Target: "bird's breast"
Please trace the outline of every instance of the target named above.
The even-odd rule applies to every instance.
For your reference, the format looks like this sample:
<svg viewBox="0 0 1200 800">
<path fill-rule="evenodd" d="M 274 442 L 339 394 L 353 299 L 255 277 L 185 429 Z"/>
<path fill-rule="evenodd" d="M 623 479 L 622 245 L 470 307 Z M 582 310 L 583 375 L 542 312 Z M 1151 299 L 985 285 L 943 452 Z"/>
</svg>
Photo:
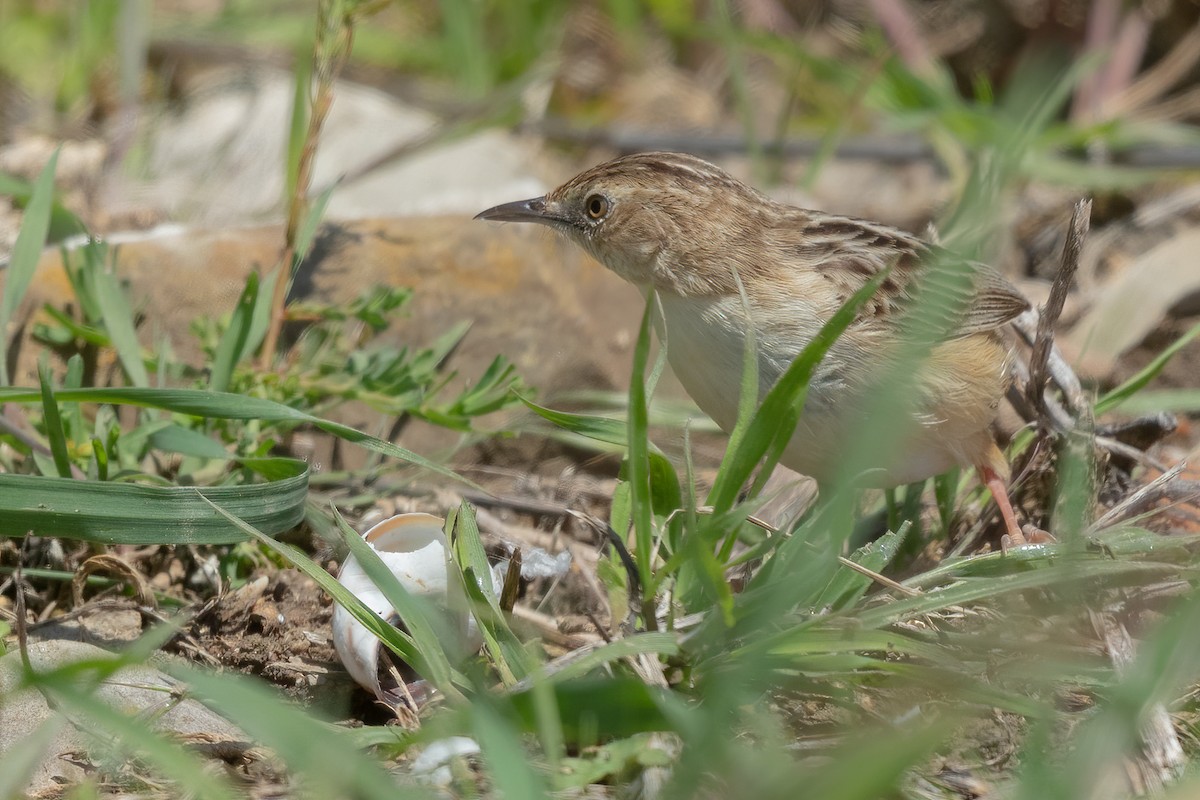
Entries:
<svg viewBox="0 0 1200 800">
<path fill-rule="evenodd" d="M 751 325 L 745 305 L 740 297 L 686 297 L 660 292 L 662 319 L 665 328 L 668 360 L 674 372 L 697 405 L 727 432 L 736 422 L 748 330 Z M 815 333 L 798 322 L 779 332 L 755 323 L 757 364 L 760 399 L 775 383 Z M 821 403 L 822 385 L 828 377 L 819 370 L 812 383 L 806 413 Z"/>
</svg>

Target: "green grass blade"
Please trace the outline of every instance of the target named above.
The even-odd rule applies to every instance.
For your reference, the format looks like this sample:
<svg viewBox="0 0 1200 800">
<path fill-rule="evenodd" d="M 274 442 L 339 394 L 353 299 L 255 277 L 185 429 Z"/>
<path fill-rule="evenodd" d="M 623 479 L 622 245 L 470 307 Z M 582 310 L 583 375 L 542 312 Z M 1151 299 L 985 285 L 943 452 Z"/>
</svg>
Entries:
<svg viewBox="0 0 1200 800">
<path fill-rule="evenodd" d="M 414 632 L 410 635 L 386 622 L 332 576 L 296 547 L 276 541 L 215 504 L 211 504 L 213 508 L 251 538 L 256 540 L 300 570 L 314 581 L 403 660 L 417 670 L 449 698 L 461 701 L 462 694 L 451 684 L 451 679 L 465 685 L 466 679 L 450 668 L 440 641 L 433 635 L 420 601 L 408 594 L 366 542 L 352 529 L 345 533 L 345 541 L 368 575 Z M 420 630 L 414 631 L 413 624 Z"/>
<path fill-rule="evenodd" d="M 307 255 L 314 240 L 334 190 L 337 186 L 331 186 L 321 193 L 308 211 L 297 233 L 295 245 L 294 264 L 293 271 Z"/>
<path fill-rule="evenodd" d="M 829 607 L 835 609 L 849 607 L 859 600 L 872 585 L 871 578 L 842 565 L 833 578 L 812 604 L 819 608 Z M 851 561 L 875 572 L 882 572 L 895 556 L 903 544 L 912 525 L 905 523 L 897 532 L 889 532 L 875 541 L 862 546 L 849 557 Z"/>
<path fill-rule="evenodd" d="M 654 306 L 654 297 L 652 292 L 647 299 L 633 356 L 633 365 L 629 394 L 628 453 L 626 461 L 627 479 L 630 486 L 635 555 L 642 585 L 645 623 L 651 630 L 655 626 L 654 613 L 654 572 L 652 555 L 654 544 L 653 507 L 650 464 L 647 401 L 645 391 L 645 375 L 650 345 L 651 320 Z"/>
<path fill-rule="evenodd" d="M 89 282 L 111 342 L 130 381 L 135 387 L 148 387 L 150 383 L 135 327 L 133 311 L 116 275 L 105 264 L 106 247 L 93 244 L 84 249 L 85 266 L 89 271 Z"/>
<path fill-rule="evenodd" d="M 161 450 L 206 459 L 230 460 L 232 456 L 221 443 L 193 428 L 186 428 L 180 425 L 167 422 L 148 436 L 151 447 Z"/>
<path fill-rule="evenodd" d="M 577 747 L 586 747 L 608 739 L 624 737 L 646 732 L 675 730 L 675 716 L 686 714 L 685 703 L 666 689 L 650 686 L 638 679 L 627 676 L 593 677 L 553 683 L 554 703 L 558 710 L 565 740 Z M 510 700 L 519 717 L 524 730 L 537 732 L 538 704 L 535 689 L 528 689 L 509 696 Z"/>
<path fill-rule="evenodd" d="M 87 229 L 79 217 L 64 206 L 57 200 L 53 200 L 46 240 L 46 244 L 54 244 L 69 237 L 88 233 Z M 13 204 L 19 208 L 26 208 L 33 196 L 34 186 L 30 182 L 0 170 L 0 195 L 12 198 Z"/>
<path fill-rule="evenodd" d="M 72 478 L 71 468 L 66 437 L 59 409 L 52 390 L 45 366 L 41 365 L 39 369 L 39 375 L 44 423 L 56 470 L 60 478 Z"/>
<path fill-rule="evenodd" d="M 447 523 L 447 529 L 451 532 L 452 552 L 462 580 L 464 592 L 471 602 L 471 609 L 493 662 L 505 685 L 511 685 L 538 667 L 537 660 L 533 659 L 510 628 L 500 607 L 497 595 L 500 587 L 493 587 L 493 591 L 485 591 L 480 585 L 492 585 L 491 567 L 482 543 L 474 510 L 465 499 Z"/>
<path fill-rule="evenodd" d="M 552 410 L 521 397 L 521 401 L 536 414 L 566 431 L 592 440 L 627 448 L 631 435 L 629 425 L 622 421 L 605 417 Z M 678 476 L 673 464 L 650 439 L 644 438 L 648 453 L 652 504 L 655 513 L 666 515 L 679 508 L 682 501 L 682 493 Z"/>
<path fill-rule="evenodd" d="M 1042 562 L 1042 567 L 1031 571 L 990 576 L 987 580 L 980 579 L 965 581 L 916 597 L 900 600 L 878 608 L 867 609 L 857 616 L 859 625 L 873 628 L 894 624 L 953 606 L 994 599 L 1013 592 L 1032 589 L 1063 588 L 1072 585 L 1101 585 L 1102 580 L 1150 580 L 1153 575 L 1178 575 L 1181 571 L 1178 566 L 1170 564 L 1111 559 L 1106 556 L 1092 555 L 1076 555 L 1067 564 L 1061 549 L 1037 554 L 1029 554 L 1028 558 Z M 1009 571 L 1020 562 L 1010 550 L 1007 559 L 999 553 L 993 563 L 996 567 Z M 1060 559 L 1051 565 L 1050 558 Z M 982 560 L 993 556 L 981 556 Z"/>
<path fill-rule="evenodd" d="M 1128 401 L 1160 374 L 1170 360 L 1182 349 L 1193 340 L 1200 336 L 1200 323 L 1198 323 L 1160 353 L 1145 367 L 1136 374 L 1103 396 L 1095 405 L 1095 414 L 1099 415 L 1118 408 Z"/>
<path fill-rule="evenodd" d="M 415 797 L 426 798 L 429 794 L 418 789 L 405 787 L 389 775 L 379 760 L 358 750 L 343 730 L 314 718 L 312 710 L 304 710 L 285 700 L 264 684 L 244 676 L 213 673 L 188 666 L 172 665 L 168 671 L 190 686 L 192 691 L 203 703 L 235 723 L 252 741 L 270 747 L 302 779 L 306 797 L 359 797 L 374 800 Z"/>
<path fill-rule="evenodd" d="M 597 441 L 624 447 L 629 439 L 628 427 L 624 421 L 605 417 L 554 410 L 537 404 L 526 398 L 518 395 L 522 403 L 537 415 L 557 426 L 571 432 Z"/>
<path fill-rule="evenodd" d="M 31 281 L 47 238 L 53 202 L 53 183 L 59 152 L 57 148 L 35 182 L 16 242 L 6 270 L 3 291 L 0 295 L 0 387 L 10 384 L 7 362 L 9 323 L 20 304 Z"/>
<path fill-rule="evenodd" d="M 209 389 L 215 392 L 223 392 L 228 390 L 233 371 L 237 364 L 257 346 L 257 342 L 252 342 L 250 336 L 259 303 L 259 276 L 257 272 L 251 272 L 247 278 L 245 286 L 239 297 L 228 326 L 221 338 L 216 349 L 211 367 Z"/>
<path fill-rule="evenodd" d="M 490 703 L 481 702 L 475 704 L 472 709 L 473 730 L 479 742 L 482 755 L 499 796 L 506 798 L 533 799 L 547 797 L 547 790 L 543 779 L 533 768 L 529 757 L 520 744 L 522 740 L 518 729 L 498 713 Z"/>
<path fill-rule="evenodd" d="M 62 402 L 83 402 L 120 404 L 159 409 L 202 417 L 241 420 L 291 421 L 313 425 L 346 441 L 414 465 L 478 489 L 482 489 L 446 467 L 431 461 L 411 451 L 339 423 L 321 418 L 267 399 L 235 394 L 188 389 L 100 388 L 57 391 L 55 396 Z M 0 402 L 32 403 L 41 401 L 40 392 L 28 388 L 0 387 Z"/>
<path fill-rule="evenodd" d="M 548 680 L 557 683 L 578 679 L 600 667 L 618 660 L 641 654 L 652 654 L 669 657 L 679 655 L 681 651 L 678 635 L 667 632 L 654 632 L 652 633 L 640 633 L 600 645 L 585 654 L 578 655 L 566 666 L 554 672 Z"/>
<path fill-rule="evenodd" d="M 1200 388 L 1186 389 L 1142 390 L 1120 401 L 1116 404 L 1107 406 L 1106 410 L 1120 409 L 1123 414 L 1136 415 L 1163 412 L 1170 412 L 1189 415 L 1200 414 Z"/>
<path fill-rule="evenodd" d="M 408 592 L 375 551 L 334 509 L 334 515 L 349 551 L 358 561 L 366 574 L 393 607 L 403 622 L 416 649 L 416 660 L 411 665 L 448 697 L 461 697 L 452 685 L 455 675 L 448 650 L 457 658 L 462 653 L 454 652 L 461 647 L 461 639 L 440 614 L 440 610 Z"/>
<path fill-rule="evenodd" d="M 218 544 L 242 541 L 247 537 L 209 507 L 206 497 L 273 535 L 295 527 L 303 519 L 309 472 L 304 462 L 279 458 L 275 464 L 265 466 L 281 477 L 263 484 L 205 487 L 155 486 L 0 473 L 0 536 L 22 536 L 31 531 L 36 535 L 118 544 Z"/>
<path fill-rule="evenodd" d="M 728 449 L 736 451 L 752 420 L 760 396 L 757 338 L 754 326 L 746 326 L 746 336 L 743 351 L 743 368 L 741 378 L 737 417 L 734 428 L 730 433 Z M 752 318 L 749 301 L 736 267 L 731 273 L 736 283 L 743 312 L 747 318 Z"/>
<path fill-rule="evenodd" d="M 55 713 L 48 717 L 31 732 L 24 735 L 12 746 L 5 751 L 3 764 L 0 768 L 0 798 L 20 798 L 28 788 L 30 779 L 40 763 L 45 757 L 52 742 L 67 720 L 61 713 Z M 0 695 L 0 703 L 4 699 Z"/>
<path fill-rule="evenodd" d="M 841 334 L 851 323 L 864 303 L 872 296 L 887 276 L 886 270 L 866 283 L 836 312 L 798 356 L 768 393 L 748 426 L 745 437 L 732 452 L 726 452 L 707 500 L 717 514 L 728 511 L 736 500 L 738 493 L 762 458 L 773 448 L 776 458 L 791 435 L 807 394 L 808 384 L 821 359 Z M 767 462 L 763 471 L 769 473 L 773 463 Z"/>
<path fill-rule="evenodd" d="M 186 790 L 189 795 L 204 800 L 233 800 L 236 796 L 228 784 L 205 769 L 199 759 L 161 734 L 147 727 L 143 720 L 129 716 L 97 699 L 90 691 L 62 680 L 48 681 L 35 679 L 34 684 L 54 701 L 55 706 L 69 713 L 74 719 L 81 720 L 86 731 L 105 746 L 117 745 L 126 756 L 135 757 L 152 765 L 164 776 Z"/>
<path fill-rule="evenodd" d="M 291 201 L 295 194 L 298 182 L 300 164 L 310 119 L 310 90 L 312 83 L 313 52 L 308 40 L 297 48 L 293 73 L 293 102 L 289 121 L 285 165 L 285 173 L 286 179 L 283 200 L 285 205 Z"/>
</svg>

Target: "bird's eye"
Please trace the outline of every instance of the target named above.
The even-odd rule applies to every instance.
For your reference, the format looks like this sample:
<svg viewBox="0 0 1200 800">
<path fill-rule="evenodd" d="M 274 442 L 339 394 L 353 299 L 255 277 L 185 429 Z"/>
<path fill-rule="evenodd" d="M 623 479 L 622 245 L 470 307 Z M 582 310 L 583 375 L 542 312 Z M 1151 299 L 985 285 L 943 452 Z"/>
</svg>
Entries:
<svg viewBox="0 0 1200 800">
<path fill-rule="evenodd" d="M 587 214 L 590 219 L 595 220 L 600 220 L 607 216 L 610 206 L 608 199 L 599 194 L 595 194 L 588 197 L 585 204 Z"/>
</svg>

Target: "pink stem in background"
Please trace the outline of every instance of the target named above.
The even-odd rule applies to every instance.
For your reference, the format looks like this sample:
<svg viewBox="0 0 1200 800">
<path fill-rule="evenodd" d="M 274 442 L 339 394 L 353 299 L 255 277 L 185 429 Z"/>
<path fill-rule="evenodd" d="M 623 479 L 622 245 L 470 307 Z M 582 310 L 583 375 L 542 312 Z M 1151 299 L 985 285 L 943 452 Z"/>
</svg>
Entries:
<svg viewBox="0 0 1200 800">
<path fill-rule="evenodd" d="M 1147 14 L 1139 7 L 1128 12 L 1124 18 L 1112 49 L 1111 57 L 1102 70 L 1103 81 L 1095 110 L 1099 121 L 1103 119 L 1103 109 L 1111 98 L 1125 91 L 1129 88 L 1138 72 L 1144 57 L 1151 26 L 1151 22 Z"/>
<path fill-rule="evenodd" d="M 800 29 L 796 22 L 782 6 L 775 0 L 740 0 L 739 5 L 744 26 L 750 30 L 760 30 L 775 34 L 798 34 Z"/>
<path fill-rule="evenodd" d="M 933 61 L 928 48 L 914 19 L 904 0 L 867 0 L 877 20 L 895 49 L 899 58 L 915 75 L 929 74 L 933 67 Z"/>
<path fill-rule="evenodd" d="M 1086 26 L 1083 57 L 1091 57 L 1096 54 L 1108 52 L 1116 32 L 1121 0 L 1095 0 L 1091 7 Z M 1071 118 L 1075 123 L 1093 119 L 1099 107 L 1102 95 L 1103 74 L 1106 66 L 1102 64 L 1082 79 L 1076 91 L 1071 110 Z"/>
</svg>

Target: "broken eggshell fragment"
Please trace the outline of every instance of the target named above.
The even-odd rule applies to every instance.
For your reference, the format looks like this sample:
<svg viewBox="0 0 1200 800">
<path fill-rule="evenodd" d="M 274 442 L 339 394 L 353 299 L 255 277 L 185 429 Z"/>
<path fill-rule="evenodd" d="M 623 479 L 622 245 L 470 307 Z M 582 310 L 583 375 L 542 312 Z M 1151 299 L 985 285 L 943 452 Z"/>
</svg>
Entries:
<svg viewBox="0 0 1200 800">
<path fill-rule="evenodd" d="M 464 650 L 471 652 L 478 650 L 482 640 L 469 613 L 459 585 L 452 577 L 443 519 L 425 513 L 407 513 L 384 519 L 362 535 L 407 592 L 446 610 L 450 615 L 456 629 L 462 632 Z M 335 605 L 332 621 L 334 647 L 344 666 L 355 681 L 386 703 L 393 706 L 397 700 L 396 687 L 381 683 L 379 675 L 389 673 L 390 660 L 381 664 L 380 658 L 389 659 L 393 656 L 372 633 L 340 605 Z M 395 625 L 399 620 L 396 611 L 353 555 L 348 555 L 338 577 L 340 583 L 386 621 Z M 488 586 L 485 591 L 494 592 L 494 587 Z"/>
</svg>

